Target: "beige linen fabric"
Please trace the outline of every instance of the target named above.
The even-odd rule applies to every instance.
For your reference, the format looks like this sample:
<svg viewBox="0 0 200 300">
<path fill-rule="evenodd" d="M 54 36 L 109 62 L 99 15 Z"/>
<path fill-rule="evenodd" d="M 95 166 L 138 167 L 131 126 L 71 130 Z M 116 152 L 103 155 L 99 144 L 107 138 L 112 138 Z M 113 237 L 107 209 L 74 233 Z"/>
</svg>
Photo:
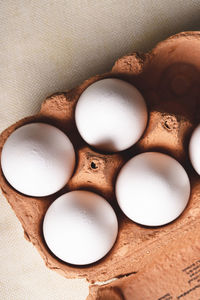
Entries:
<svg viewBox="0 0 200 300">
<path fill-rule="evenodd" d="M 173 0 L 78 0 L 71 1 L 67 0 L 0 0 L 0 131 L 21 118 L 37 112 L 43 99 L 52 93 L 71 88 L 90 76 L 109 70 L 116 59 L 121 56 L 134 51 L 145 51 L 149 49 L 157 42 L 177 32 L 188 30 L 200 30 L 200 0 L 194 0 L 187 1 Z M 4 197 L 0 194 L 0 300 L 85 300 L 88 294 L 88 286 L 85 280 L 72 280 L 66 279 L 54 272 L 47 269 L 34 247 L 23 238 L 23 231 L 17 219 Z"/>
</svg>

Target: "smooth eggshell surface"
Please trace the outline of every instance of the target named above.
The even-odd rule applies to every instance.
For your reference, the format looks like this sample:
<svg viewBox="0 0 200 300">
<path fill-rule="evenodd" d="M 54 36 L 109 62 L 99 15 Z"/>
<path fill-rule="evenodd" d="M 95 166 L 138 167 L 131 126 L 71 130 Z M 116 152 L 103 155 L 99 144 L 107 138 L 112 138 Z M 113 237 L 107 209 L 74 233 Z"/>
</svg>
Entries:
<svg viewBox="0 0 200 300">
<path fill-rule="evenodd" d="M 200 126 L 199 124 L 193 132 L 190 140 L 189 147 L 189 152 L 190 160 L 192 164 L 192 165 L 196 172 L 200 175 Z"/>
<path fill-rule="evenodd" d="M 100 196 L 91 192 L 78 190 L 70 192 L 63 195 L 54 201 L 48 209 L 44 218 L 43 227 L 43 232 L 45 240 L 50 250 L 60 259 L 68 263 L 78 265 L 84 265 L 96 262 L 107 254 L 112 247 L 116 239 L 118 231 L 118 222 L 114 211 L 108 202 Z"/>
<path fill-rule="evenodd" d="M 44 123 L 31 123 L 23 126 L 15 130 L 7 139 L 3 147 L 1 159 L 1 164 L 3 173 L 8 182 L 18 191 L 29 196 L 46 196 L 54 193 L 61 189 L 67 182 L 71 176 L 75 165 L 75 154 L 73 146 L 70 140 L 62 131 L 55 127 Z"/>
<path fill-rule="evenodd" d="M 114 152 L 125 150 L 137 142 L 145 130 L 147 122 L 147 108 L 143 97 L 139 91 L 131 84 L 125 81 L 114 78 L 108 78 L 96 82 L 90 85 L 81 95 L 76 106 L 75 115 L 76 124 L 80 134 L 85 141 L 94 147 L 103 151 Z"/>
<path fill-rule="evenodd" d="M 138 155 L 129 160 L 122 168 L 118 176 L 116 183 L 116 196 L 120 207 L 125 214 L 132 220 L 140 224 L 148 226 L 158 226 L 166 224 L 177 218 L 184 210 L 188 202 L 190 194 L 190 184 L 188 176 L 186 172 L 179 162 L 173 158 L 165 154 L 154 152 L 147 152 Z"/>
</svg>

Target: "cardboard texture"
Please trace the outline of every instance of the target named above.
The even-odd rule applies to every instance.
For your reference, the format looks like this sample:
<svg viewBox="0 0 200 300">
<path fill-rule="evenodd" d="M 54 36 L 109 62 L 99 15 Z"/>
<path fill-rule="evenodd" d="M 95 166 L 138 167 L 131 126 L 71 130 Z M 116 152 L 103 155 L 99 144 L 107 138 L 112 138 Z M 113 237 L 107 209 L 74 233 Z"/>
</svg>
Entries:
<svg viewBox="0 0 200 300">
<path fill-rule="evenodd" d="M 196 299 L 200 292 L 198 280 L 190 275 L 197 272 L 199 263 L 198 250 L 199 233 L 198 233 L 200 210 L 199 204 L 200 186 L 199 178 L 192 168 L 188 156 L 188 143 L 191 132 L 199 122 L 200 108 L 200 78 L 199 74 L 200 66 L 200 32 L 184 32 L 171 37 L 157 45 L 151 52 L 144 54 L 134 53 L 121 58 L 115 64 L 111 72 L 88 79 L 81 85 L 68 92 L 63 92 L 55 94 L 45 100 L 38 114 L 21 120 L 4 131 L 0 137 L 0 152 L 8 136 L 17 128 L 27 123 L 40 121 L 55 125 L 68 135 L 74 145 L 77 156 L 77 163 L 74 174 L 66 186 L 59 192 L 48 197 L 38 198 L 29 197 L 19 193 L 10 186 L 0 170 L 0 184 L 2 191 L 22 225 L 25 237 L 34 244 L 48 267 L 68 278 L 86 278 L 92 284 L 98 281 L 104 281 L 115 278 L 114 282 L 101 287 L 94 284 L 91 288 L 91 299 L 172 299 L 176 297 L 188 299 Z M 66 264 L 55 257 L 49 250 L 44 241 L 42 233 L 42 223 L 45 212 L 51 203 L 61 194 L 75 189 L 87 189 L 95 192 L 107 198 L 117 213 L 119 224 L 119 235 L 113 248 L 107 256 L 95 264 L 83 267 L 78 267 Z M 188 173 L 191 183 L 191 196 L 187 208 L 177 220 L 163 227 L 149 228 L 136 224 L 124 216 L 117 205 L 114 193 L 115 180 L 121 166 L 131 157 L 145 151 L 159 151 L 170 155 L 177 159 L 185 168 Z M 128 150 L 114 154 L 99 153 L 89 147 L 80 137 L 75 126 L 74 117 L 74 110 L 77 100 L 84 89 L 95 81 L 107 77 L 116 77 L 127 81 L 135 85 L 141 92 L 146 100 L 149 112 L 149 120 L 147 128 L 143 136 L 138 143 Z M 97 168 L 92 168 L 94 163 Z M 181 296 L 184 292 L 187 296 Z"/>
</svg>

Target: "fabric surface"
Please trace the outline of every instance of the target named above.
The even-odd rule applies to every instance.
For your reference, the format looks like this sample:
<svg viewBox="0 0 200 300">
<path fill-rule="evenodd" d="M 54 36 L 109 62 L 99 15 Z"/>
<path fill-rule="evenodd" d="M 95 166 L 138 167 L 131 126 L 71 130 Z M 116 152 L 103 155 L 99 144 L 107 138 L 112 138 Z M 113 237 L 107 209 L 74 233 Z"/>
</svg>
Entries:
<svg viewBox="0 0 200 300">
<path fill-rule="evenodd" d="M 187 1 L 181 0 L 117 0 L 56 0 L 1 0 L 0 5 L 0 131 L 23 117 L 36 113 L 45 97 L 57 91 L 62 91 L 74 87 L 89 77 L 109 70 L 117 58 L 133 51 L 146 51 L 150 49 L 159 41 L 177 32 L 189 30 L 200 30 L 200 0 L 194 0 Z M 4 197 L 0 194 L 0 300 L 85 300 L 88 294 L 88 283 L 84 280 L 69 280 L 46 268 L 41 258 L 33 246 L 24 239 L 21 226 Z"/>
</svg>

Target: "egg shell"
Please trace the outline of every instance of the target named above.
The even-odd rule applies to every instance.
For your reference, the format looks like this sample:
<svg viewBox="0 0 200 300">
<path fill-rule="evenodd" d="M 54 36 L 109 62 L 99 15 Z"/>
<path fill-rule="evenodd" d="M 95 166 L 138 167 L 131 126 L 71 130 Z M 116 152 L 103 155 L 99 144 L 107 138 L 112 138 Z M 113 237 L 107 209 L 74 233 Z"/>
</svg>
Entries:
<svg viewBox="0 0 200 300">
<path fill-rule="evenodd" d="M 88 79 L 81 85 L 71 91 L 58 93 L 51 96 L 44 101 L 39 114 L 21 120 L 11 126 L 2 133 L 0 139 L 0 152 L 8 136 L 17 128 L 25 124 L 33 122 L 47 122 L 57 127 L 67 134 L 75 147 L 78 159 L 74 174 L 64 189 L 54 195 L 43 198 L 28 197 L 19 193 L 10 186 L 5 179 L 0 168 L 0 185 L 3 193 L 15 212 L 23 227 L 26 238 L 34 244 L 49 268 L 68 278 L 86 278 L 91 283 L 117 278 L 126 274 L 135 273 L 152 264 L 153 259 L 164 253 L 168 254 L 168 249 L 173 245 L 178 245 L 177 241 L 191 237 L 196 234 L 195 228 L 200 228 L 200 208 L 199 204 L 200 186 L 199 177 L 195 176 L 188 158 L 186 143 L 190 137 L 191 131 L 196 125 L 198 121 L 200 110 L 198 99 L 200 82 L 199 72 L 200 66 L 200 32 L 187 32 L 178 34 L 158 44 L 151 52 L 144 54 L 133 53 L 117 60 L 111 72 Z M 165 226 L 157 228 L 147 228 L 133 222 L 123 215 L 117 206 L 113 191 L 113 187 L 118 173 L 125 162 L 135 155 L 145 151 L 158 151 L 171 155 L 181 163 L 187 171 L 191 181 L 191 195 L 186 209 L 177 220 Z M 49 250 L 44 241 L 42 233 L 42 224 L 45 213 L 51 203 L 62 194 L 77 189 L 86 189 L 94 192 L 106 198 L 112 205 L 117 213 L 119 224 L 119 234 L 115 244 L 106 257 L 91 266 L 77 267 L 64 263 L 55 257 Z M 94 82 L 104 78 L 118 78 L 131 83 L 141 91 L 147 103 L 149 111 L 149 119 L 146 131 L 140 141 L 134 146 L 126 151 L 109 155 L 96 152 L 86 145 L 80 137 L 75 126 L 74 113 L 76 104 L 82 92 Z"/>
<path fill-rule="evenodd" d="M 49 195 L 57 192 L 65 186 L 72 174 L 75 166 L 75 154 L 73 146 L 68 137 L 59 129 L 51 125 L 43 123 L 31 123 L 16 129 L 8 138 L 3 146 L 1 158 L 1 164 L 4 175 L 10 184 L 18 191 L 29 196 L 35 196 L 40 197 Z"/>
<path fill-rule="evenodd" d="M 146 152 L 135 156 L 126 163 L 121 169 L 116 182 L 116 195 L 118 203 L 123 212 L 133 221 L 146 226 L 161 226 L 175 220 L 184 210 L 188 202 L 190 194 L 190 184 L 188 176 L 186 172 L 179 162 L 168 155 L 156 152 Z"/>
<path fill-rule="evenodd" d="M 90 85 L 81 95 L 76 106 L 75 115 L 76 125 L 82 138 L 90 145 L 100 150 L 108 152 L 115 152 L 124 150 L 130 147 L 136 143 L 142 135 L 147 125 L 147 108 L 143 97 L 136 87 L 125 81 L 114 78 L 107 78 L 98 81 Z"/>
<path fill-rule="evenodd" d="M 189 144 L 189 152 L 190 160 L 192 164 L 192 165 L 196 172 L 200 175 L 200 125 L 198 125 L 192 133 L 191 138 Z"/>
<path fill-rule="evenodd" d="M 43 223 L 43 232 L 46 243 L 52 252 L 60 259 L 68 263 L 78 265 L 84 265 L 94 263 L 106 255 L 112 247 L 116 239 L 118 231 L 118 224 L 116 215 L 110 204 L 102 197 L 92 192 L 84 191 L 78 190 L 80 191 L 74 191 L 64 194 L 55 200 L 48 209 L 45 215 Z"/>
</svg>

